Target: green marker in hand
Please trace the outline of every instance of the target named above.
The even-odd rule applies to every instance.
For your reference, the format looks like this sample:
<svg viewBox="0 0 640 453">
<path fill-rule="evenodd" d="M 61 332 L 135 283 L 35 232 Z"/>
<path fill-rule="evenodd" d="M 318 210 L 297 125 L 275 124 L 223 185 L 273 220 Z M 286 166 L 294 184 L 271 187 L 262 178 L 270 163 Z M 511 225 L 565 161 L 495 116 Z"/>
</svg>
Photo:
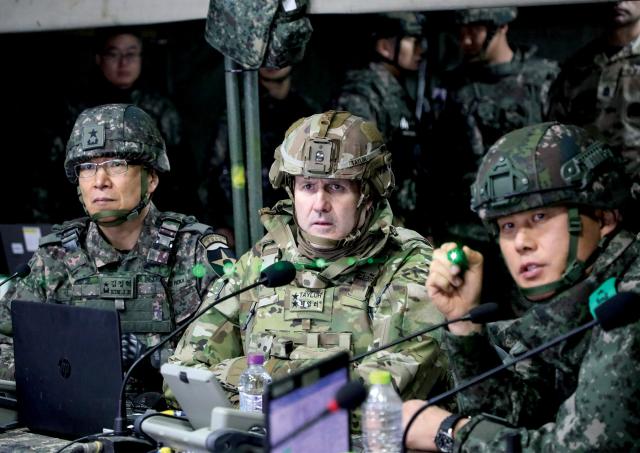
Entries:
<svg viewBox="0 0 640 453">
<path fill-rule="evenodd" d="M 462 273 L 467 270 L 469 266 L 466 255 L 463 250 L 461 246 L 458 245 L 453 249 L 447 252 L 447 257 L 451 264 L 458 266 L 461 272 Z"/>
</svg>

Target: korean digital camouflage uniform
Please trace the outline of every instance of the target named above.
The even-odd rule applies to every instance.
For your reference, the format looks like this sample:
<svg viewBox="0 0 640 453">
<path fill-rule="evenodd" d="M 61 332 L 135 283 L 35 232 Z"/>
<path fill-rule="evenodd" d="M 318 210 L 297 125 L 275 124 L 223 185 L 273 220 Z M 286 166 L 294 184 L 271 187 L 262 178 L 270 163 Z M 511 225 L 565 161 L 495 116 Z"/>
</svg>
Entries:
<svg viewBox="0 0 640 453">
<path fill-rule="evenodd" d="M 640 35 L 622 48 L 614 48 L 607 44 L 604 37 L 594 40 L 566 62 L 558 78 L 551 88 L 549 119 L 584 127 L 599 135 L 613 150 L 624 158 L 626 173 L 631 179 L 633 196 L 636 200 L 640 199 L 640 103 Z M 639 226 L 637 213 L 634 220 L 634 227 Z"/>
<path fill-rule="evenodd" d="M 174 359 L 190 365 L 212 367 L 232 392 L 245 365 L 247 351 L 263 351 L 269 358 L 265 365 L 273 377 L 284 376 L 291 370 L 344 349 L 357 354 L 443 320 L 430 302 L 424 287 L 433 250 L 423 237 L 412 231 L 391 226 L 392 213 L 386 199 L 393 187 L 390 156 L 375 125 L 349 113 L 332 111 L 299 120 L 289 129 L 283 143 L 276 151 L 270 177 L 274 186 L 284 186 L 293 199 L 293 180 L 296 175 L 318 178 L 350 179 L 361 181 L 361 199 L 357 209 L 362 221 L 346 238 L 339 241 L 313 237 L 297 227 L 291 199 L 281 201 L 271 209 L 264 209 L 260 215 L 268 234 L 239 259 L 222 295 L 256 282 L 262 269 L 282 259 L 295 263 L 298 270 L 294 283 L 274 289 L 259 287 L 222 303 L 205 315 L 189 329 L 179 344 Z M 439 345 L 440 332 L 431 335 L 403 343 L 364 360 L 354 371 L 364 379 L 376 367 L 391 371 L 396 386 L 403 397 L 424 396 L 447 375 Z M 332 247 L 327 249 L 315 248 L 309 240 Z"/>
<path fill-rule="evenodd" d="M 446 342 L 456 381 L 460 382 L 501 363 L 496 350 L 513 357 L 592 320 L 589 298 L 605 300 L 617 291 L 640 292 L 640 241 L 621 227 L 604 238 L 592 256 L 584 262 L 577 259 L 576 250 L 581 229 L 578 209 L 611 209 L 622 206 L 628 192 L 622 168 L 606 146 L 589 138 L 584 130 L 574 126 L 544 123 L 507 134 L 489 151 L 480 168 L 473 190 L 473 206 L 492 231 L 496 233 L 495 218 L 536 207 L 561 204 L 569 208 L 569 231 L 571 236 L 566 271 L 559 281 L 532 289 L 528 292 L 541 294 L 555 287 L 556 295 L 536 303 L 521 318 L 489 324 L 482 333 L 464 337 L 447 334 Z M 506 435 L 516 433 L 523 451 L 635 451 L 639 449 L 640 416 L 637 409 L 640 387 L 637 375 L 640 364 L 640 323 L 636 323 L 606 332 L 597 327 L 518 365 L 460 394 L 458 401 L 461 411 L 472 416 L 470 422 L 456 434 L 456 451 L 492 452 L 507 451 Z M 489 413 L 507 420 L 501 421 L 480 413 Z M 587 276 L 584 270 L 593 265 Z"/>
<path fill-rule="evenodd" d="M 535 48 L 515 48 L 512 60 L 505 63 L 488 63 L 483 56 L 464 62 L 445 77 L 447 95 L 444 108 L 435 127 L 437 144 L 430 158 L 434 167 L 447 170 L 434 174 L 434 186 L 446 191 L 440 199 L 443 205 L 435 209 L 441 224 L 447 230 L 435 236 L 443 241 L 460 238 L 464 240 L 488 241 L 485 231 L 469 208 L 467 187 L 473 182 L 479 161 L 491 145 L 503 135 L 513 130 L 543 121 L 548 109 L 548 91 L 559 70 L 558 65 L 550 60 L 534 57 Z M 484 43 L 485 50 L 498 28 L 507 24 L 516 18 L 517 10 L 511 7 L 462 10 L 456 13 L 456 22 L 459 26 L 478 23 L 487 26 L 487 37 Z"/>
<path fill-rule="evenodd" d="M 421 160 L 419 143 L 419 126 L 415 111 L 415 101 L 409 93 L 404 79 L 408 72 L 398 65 L 399 45 L 403 37 L 415 37 L 419 40 L 423 39 L 423 19 L 420 14 L 404 12 L 402 13 L 390 13 L 376 16 L 372 26 L 377 27 L 372 33 L 374 40 L 382 38 L 396 38 L 395 60 L 389 60 L 374 52 L 374 61 L 370 62 L 367 67 L 348 71 L 331 108 L 347 111 L 374 122 L 382 133 L 388 148 L 393 155 L 397 189 L 390 200 L 396 217 L 395 221 L 413 228 L 424 225 L 425 219 L 417 211 L 419 184 L 422 175 L 418 164 Z M 399 76 L 392 73 L 389 64 L 399 72 Z"/>
<path fill-rule="evenodd" d="M 134 333 L 147 345 L 155 343 L 160 336 L 168 333 L 181 321 L 197 310 L 209 284 L 222 273 L 222 263 L 230 254 L 223 237 L 213 234 L 210 227 L 199 223 L 192 217 L 170 212 L 159 212 L 151 202 L 145 183 L 149 168 L 161 174 L 169 171 L 169 163 L 162 138 L 152 119 L 142 110 L 132 105 L 112 104 L 85 110 L 79 116 L 68 143 L 65 170 L 70 181 L 77 181 L 74 166 L 98 157 L 121 158 L 144 166 L 141 179 L 141 201 L 132 211 L 111 211 L 77 219 L 54 226 L 53 233 L 41 239 L 38 249 L 30 261 L 31 273 L 7 291 L 1 305 L 0 318 L 6 333 L 10 333 L 9 302 L 16 299 L 61 303 L 120 311 L 122 333 Z M 136 246 L 130 251 L 118 251 L 101 235 L 100 228 L 116 226 L 138 216 L 148 204 L 149 208 Z M 102 218 L 114 216 L 118 219 L 106 223 Z"/>
</svg>

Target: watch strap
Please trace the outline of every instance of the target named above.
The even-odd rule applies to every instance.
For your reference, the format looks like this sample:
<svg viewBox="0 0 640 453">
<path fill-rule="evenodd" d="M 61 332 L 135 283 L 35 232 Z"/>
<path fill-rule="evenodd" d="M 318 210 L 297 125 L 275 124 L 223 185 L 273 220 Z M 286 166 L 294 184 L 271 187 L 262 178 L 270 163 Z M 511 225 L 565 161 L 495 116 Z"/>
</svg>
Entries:
<svg viewBox="0 0 640 453">
<path fill-rule="evenodd" d="M 445 453 L 450 453 L 453 449 L 453 430 L 456 424 L 461 419 L 466 417 L 460 414 L 451 414 L 444 419 L 440 425 L 435 440 L 435 444 L 439 451 Z"/>
</svg>

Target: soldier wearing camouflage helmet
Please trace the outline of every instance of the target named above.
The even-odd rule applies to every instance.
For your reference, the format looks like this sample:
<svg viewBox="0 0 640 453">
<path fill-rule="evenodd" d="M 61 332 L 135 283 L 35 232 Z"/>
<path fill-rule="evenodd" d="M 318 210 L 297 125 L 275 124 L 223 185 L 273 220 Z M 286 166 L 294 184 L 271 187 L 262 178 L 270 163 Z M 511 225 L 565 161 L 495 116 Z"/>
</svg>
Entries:
<svg viewBox="0 0 640 453">
<path fill-rule="evenodd" d="M 224 260 L 231 254 L 223 237 L 213 234 L 211 228 L 184 214 L 158 211 L 151 200 L 161 178 L 170 168 L 163 140 L 152 118 L 140 108 L 126 104 L 108 104 L 83 111 L 76 122 L 68 142 L 65 168 L 68 179 L 77 184 L 78 196 L 88 216 L 54 226 L 51 234 L 41 239 L 38 249 L 30 260 L 31 273 L 8 290 L 2 301 L 1 319 L 10 327 L 8 304 L 15 299 L 60 303 L 119 311 L 123 337 L 123 353 L 126 364 L 196 311 L 209 285 L 221 274 Z"/>
<path fill-rule="evenodd" d="M 281 260 L 293 262 L 298 270 L 295 280 L 287 286 L 275 289 L 257 288 L 216 306 L 185 334 L 174 359 L 190 365 L 212 367 L 232 394 L 237 393 L 238 378 L 245 366 L 247 352 L 262 351 L 268 356 L 266 367 L 272 376 L 281 377 L 293 370 L 343 349 L 357 355 L 374 346 L 381 345 L 440 320 L 433 310 L 424 288 L 432 249 L 425 239 L 414 231 L 392 226 L 393 216 L 387 199 L 394 185 L 390 154 L 374 124 L 347 112 L 330 111 L 301 119 L 292 125 L 276 152 L 270 175 L 272 185 L 286 189 L 290 198 L 260 212 L 267 235 L 239 259 L 223 290 L 225 294 L 255 282 L 264 267 Z M 404 397 L 425 394 L 446 375 L 439 347 L 440 332 L 400 344 L 363 361 L 355 367 L 355 373 L 364 379 L 372 369 L 384 368 L 391 372 L 396 386 Z"/>
<path fill-rule="evenodd" d="M 454 324 L 444 338 L 456 382 L 465 381 L 513 356 L 519 355 L 591 321 L 598 305 L 620 292 L 640 293 L 640 241 L 622 226 L 621 210 L 626 206 L 629 190 L 620 161 L 605 144 L 591 138 L 583 128 L 556 123 L 543 123 L 512 131 L 496 142 L 483 159 L 472 189 L 472 205 L 497 241 L 512 278 L 532 306 L 518 318 L 485 325 Z M 459 394 L 459 407 L 472 418 L 450 418 L 450 413 L 435 406 L 420 414 L 409 434 L 409 447 L 430 450 L 445 438 L 431 427 L 453 420 L 453 441 L 445 451 L 483 452 L 522 451 L 636 451 L 640 446 L 637 435 L 640 427 L 636 404 L 640 389 L 636 376 L 640 361 L 640 322 L 629 312 L 628 325 L 605 332 L 600 326 L 581 333 L 564 343 Z M 479 304 L 484 269 L 482 254 L 468 247 L 463 247 L 469 266 L 466 272 L 448 262 L 447 254 L 456 244 L 447 243 L 435 251 L 427 286 L 433 302 L 448 320 Z M 405 402 L 404 415 L 411 418 L 421 402 Z M 506 440 L 510 435 L 516 446 Z"/>
<path fill-rule="evenodd" d="M 492 263 L 491 267 L 501 267 L 500 259 L 483 227 L 469 208 L 467 188 L 473 182 L 479 161 L 494 142 L 510 131 L 543 121 L 547 110 L 547 96 L 549 87 L 559 70 L 556 62 L 534 57 L 535 49 L 521 46 L 512 48 L 507 37 L 510 23 L 516 16 L 516 8 L 481 8 L 456 12 L 460 47 L 464 56 L 463 62 L 445 77 L 446 98 L 443 109 L 434 127 L 434 136 L 429 157 L 430 167 L 443 170 L 433 174 L 430 193 L 438 192 L 442 196 L 433 198 L 432 208 L 438 228 L 434 233 L 435 242 L 463 241 L 482 251 Z M 505 286 L 499 278 L 494 278 L 485 285 L 489 291 L 499 293 Z M 504 272 L 504 281 L 510 278 Z"/>
<path fill-rule="evenodd" d="M 604 32 L 575 53 L 562 66 L 562 70 L 550 90 L 550 109 L 547 119 L 578 125 L 598 134 L 615 152 L 624 158 L 626 172 L 632 183 L 632 194 L 637 203 L 640 198 L 640 128 L 638 104 L 640 97 L 640 78 L 637 69 L 640 64 L 640 1 L 617 1 L 603 3 L 595 9 L 603 20 Z M 640 210 L 636 208 L 627 216 L 627 226 L 636 231 L 640 226 Z"/>
<path fill-rule="evenodd" d="M 406 79 L 418 70 L 426 50 L 426 42 L 424 30 L 424 15 L 412 12 L 397 12 L 376 15 L 370 18 L 371 58 L 366 67 L 348 71 L 330 107 L 353 113 L 377 124 L 385 139 L 388 148 L 394 157 L 394 169 L 397 180 L 397 188 L 390 200 L 396 216 L 396 221 L 412 228 L 424 225 L 424 219 L 419 219 L 417 206 L 418 200 L 418 184 L 422 174 L 417 164 L 420 160 L 419 133 L 425 128 L 419 125 L 420 121 L 416 114 L 416 96 L 408 93 Z M 422 120 L 428 123 L 427 114 Z"/>
</svg>

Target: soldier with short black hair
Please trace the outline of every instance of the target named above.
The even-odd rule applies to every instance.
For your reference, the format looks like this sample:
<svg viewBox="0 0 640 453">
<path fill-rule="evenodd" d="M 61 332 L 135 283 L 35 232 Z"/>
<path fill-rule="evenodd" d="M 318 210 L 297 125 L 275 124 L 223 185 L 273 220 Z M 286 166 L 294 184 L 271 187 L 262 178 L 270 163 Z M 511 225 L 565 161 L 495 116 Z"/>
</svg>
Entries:
<svg viewBox="0 0 640 453">
<path fill-rule="evenodd" d="M 532 307 L 519 318 L 482 325 L 467 323 L 451 324 L 444 340 L 455 381 L 461 383 L 592 321 L 598 305 L 620 292 L 640 293 L 640 240 L 623 227 L 621 213 L 629 200 L 629 189 L 620 160 L 605 144 L 592 138 L 583 128 L 555 123 L 543 123 L 512 131 L 498 140 L 484 157 L 472 188 L 471 205 L 498 244 L 514 282 Z M 638 451 L 640 424 L 637 407 L 640 389 L 637 373 L 640 368 L 640 323 L 631 316 L 629 325 L 606 331 L 597 325 L 458 394 L 458 406 L 464 417 L 433 406 L 421 413 L 407 435 L 409 448 L 447 452 L 562 451 Z M 493 272 L 483 264 L 483 255 L 468 247 L 463 248 L 469 265 L 466 271 L 451 263 L 446 255 L 456 246 L 449 242 L 435 251 L 426 288 L 434 304 L 447 319 L 453 319 L 481 303 L 483 272 Z M 411 401 L 404 404 L 405 423 L 421 408 L 423 401 Z"/>
<path fill-rule="evenodd" d="M 0 307 L 0 317 L 5 334 L 11 334 L 9 310 L 11 300 L 17 299 L 78 305 L 119 311 L 123 336 L 123 356 L 126 366 L 197 310 L 209 285 L 222 275 L 224 262 L 231 254 L 223 237 L 213 233 L 211 227 L 197 222 L 195 218 L 174 212 L 159 212 L 150 199 L 159 185 L 160 175 L 169 172 L 170 168 L 164 141 L 153 119 L 139 107 L 125 104 L 108 104 L 82 111 L 76 122 L 67 145 L 65 169 L 68 180 L 77 184 L 78 196 L 87 216 L 54 226 L 51 234 L 42 238 L 38 249 L 30 260 L 31 274 L 8 289 Z"/>
<path fill-rule="evenodd" d="M 268 359 L 265 366 L 275 379 L 342 350 L 359 354 L 441 321 L 441 317 L 432 307 L 424 287 L 433 250 L 425 238 L 413 231 L 392 226 L 393 215 L 387 200 L 394 186 L 390 154 L 379 131 L 374 124 L 347 112 L 329 111 L 301 119 L 292 125 L 276 152 L 270 175 L 272 186 L 286 189 L 289 198 L 261 211 L 261 220 L 268 234 L 239 259 L 221 294 L 226 294 L 254 283 L 264 268 L 281 260 L 291 261 L 298 268 L 295 280 L 285 287 L 252 289 L 213 308 L 190 327 L 179 344 L 174 359 L 188 365 L 212 368 L 235 398 L 239 376 L 246 366 L 246 353 L 261 351 Z M 436 331 L 417 340 L 407 341 L 365 359 L 353 369 L 364 380 L 374 368 L 390 370 L 396 388 L 404 398 L 426 395 L 438 384 L 445 385 L 447 370 L 439 346 L 441 332 Z M 209 298 L 214 299 L 219 294 L 212 292 Z"/>
</svg>

